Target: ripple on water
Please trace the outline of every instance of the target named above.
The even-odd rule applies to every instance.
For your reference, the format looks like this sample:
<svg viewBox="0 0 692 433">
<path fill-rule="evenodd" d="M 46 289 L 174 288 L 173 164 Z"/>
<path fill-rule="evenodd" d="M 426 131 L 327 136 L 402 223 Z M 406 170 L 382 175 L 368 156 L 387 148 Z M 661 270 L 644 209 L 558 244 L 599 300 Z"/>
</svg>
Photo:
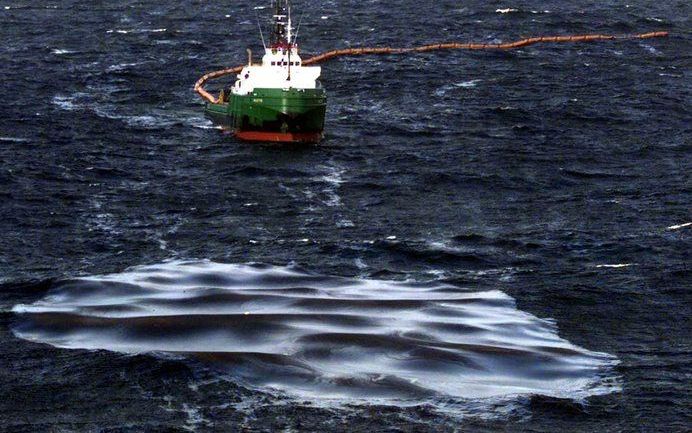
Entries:
<svg viewBox="0 0 692 433">
<path fill-rule="evenodd" d="M 565 398 L 578 398 L 615 391 L 611 367 L 617 362 L 612 356 L 583 349 L 559 337 L 554 323 L 518 310 L 513 299 L 500 291 L 471 291 L 445 284 L 404 282 L 341 278 L 314 274 L 292 267 L 222 264 L 206 262 L 175 262 L 132 269 L 124 273 L 63 281 L 56 284 L 46 297 L 30 305 L 16 305 L 13 310 L 20 318 L 13 330 L 20 338 L 70 349 L 103 349 L 127 353 L 176 353 L 195 357 L 259 389 L 278 389 L 296 397 L 312 399 L 390 399 L 416 401 L 433 398 L 483 398 L 535 394 Z"/>
</svg>

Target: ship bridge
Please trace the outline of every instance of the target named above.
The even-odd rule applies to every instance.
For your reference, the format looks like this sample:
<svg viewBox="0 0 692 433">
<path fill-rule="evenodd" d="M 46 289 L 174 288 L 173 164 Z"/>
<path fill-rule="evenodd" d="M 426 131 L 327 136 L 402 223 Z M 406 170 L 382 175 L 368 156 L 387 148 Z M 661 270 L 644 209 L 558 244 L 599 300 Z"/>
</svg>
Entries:
<svg viewBox="0 0 692 433">
<path fill-rule="evenodd" d="M 246 95 L 253 92 L 255 88 L 286 89 L 314 89 L 320 87 L 318 80 L 321 74 L 321 67 L 315 66 L 304 67 L 296 46 L 282 48 L 266 48 L 261 65 L 248 64 L 237 76 L 237 80 L 233 88 L 233 93 L 239 95 Z"/>
</svg>

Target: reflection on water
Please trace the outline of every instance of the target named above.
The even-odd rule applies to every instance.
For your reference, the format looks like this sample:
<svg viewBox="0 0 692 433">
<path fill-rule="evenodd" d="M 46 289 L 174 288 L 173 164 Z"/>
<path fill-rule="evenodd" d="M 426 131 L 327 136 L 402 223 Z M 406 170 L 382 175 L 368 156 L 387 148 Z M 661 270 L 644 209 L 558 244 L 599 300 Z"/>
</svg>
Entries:
<svg viewBox="0 0 692 433">
<path fill-rule="evenodd" d="M 69 349 L 103 349 L 125 353 L 160 352 L 183 354 L 204 361 L 255 387 L 279 389 L 302 398 L 373 399 L 419 400 L 434 397 L 478 398 L 530 394 L 577 398 L 614 391 L 614 385 L 607 385 L 611 367 L 616 361 L 612 356 L 582 349 L 559 337 L 554 323 L 517 310 L 513 299 L 500 291 L 475 292 L 440 283 L 415 283 L 343 278 L 312 274 L 296 268 L 270 266 L 221 264 L 209 262 L 175 262 L 138 268 L 124 273 L 59 282 L 44 299 L 30 305 L 17 305 L 14 310 L 20 317 L 13 331 L 22 338 Z"/>
</svg>

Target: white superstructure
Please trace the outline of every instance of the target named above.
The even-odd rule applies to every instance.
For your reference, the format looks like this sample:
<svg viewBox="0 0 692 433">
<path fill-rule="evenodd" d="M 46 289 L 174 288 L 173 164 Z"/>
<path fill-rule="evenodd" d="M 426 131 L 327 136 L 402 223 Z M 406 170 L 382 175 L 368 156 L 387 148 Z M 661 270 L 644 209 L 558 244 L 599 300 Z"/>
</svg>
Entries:
<svg viewBox="0 0 692 433">
<path fill-rule="evenodd" d="M 321 74 L 321 68 L 317 66 L 303 67 L 292 25 L 290 6 L 289 2 L 275 1 L 275 13 L 273 17 L 271 47 L 265 47 L 265 52 L 260 65 L 253 65 L 251 58 L 248 64 L 240 73 L 232 91 L 237 95 L 246 95 L 253 92 L 255 88 L 286 89 L 316 89 L 319 85 L 318 80 Z"/>
<path fill-rule="evenodd" d="M 318 80 L 321 74 L 321 68 L 317 66 L 303 66 L 297 47 L 292 46 L 288 48 L 266 48 L 261 65 L 247 65 L 237 77 L 238 79 L 233 88 L 233 93 L 237 95 L 245 95 L 253 92 L 254 88 L 289 89 L 314 89 L 318 87 Z"/>
</svg>

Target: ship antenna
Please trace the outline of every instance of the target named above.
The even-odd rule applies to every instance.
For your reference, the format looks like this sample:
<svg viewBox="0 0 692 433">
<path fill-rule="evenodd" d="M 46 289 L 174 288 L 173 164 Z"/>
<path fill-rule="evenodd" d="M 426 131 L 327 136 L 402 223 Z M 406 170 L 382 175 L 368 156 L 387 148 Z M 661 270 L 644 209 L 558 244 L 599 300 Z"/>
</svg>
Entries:
<svg viewBox="0 0 692 433">
<path fill-rule="evenodd" d="M 294 39 L 292 33 L 293 28 L 292 27 L 292 11 L 291 7 L 290 2 L 289 0 L 286 0 L 286 6 L 288 15 L 287 20 L 287 40 L 289 47 L 289 51 Z"/>
<path fill-rule="evenodd" d="M 296 29 L 296 33 L 294 39 L 294 43 L 297 45 L 298 38 L 300 33 L 300 31 L 302 24 L 303 19 L 305 15 L 305 10 L 303 10 L 300 17 L 298 25 Z"/>
<path fill-rule="evenodd" d="M 257 11 L 257 9 L 255 9 L 255 13 L 259 30 L 263 46 L 266 51 L 266 45 L 260 20 L 259 15 Z"/>
</svg>

